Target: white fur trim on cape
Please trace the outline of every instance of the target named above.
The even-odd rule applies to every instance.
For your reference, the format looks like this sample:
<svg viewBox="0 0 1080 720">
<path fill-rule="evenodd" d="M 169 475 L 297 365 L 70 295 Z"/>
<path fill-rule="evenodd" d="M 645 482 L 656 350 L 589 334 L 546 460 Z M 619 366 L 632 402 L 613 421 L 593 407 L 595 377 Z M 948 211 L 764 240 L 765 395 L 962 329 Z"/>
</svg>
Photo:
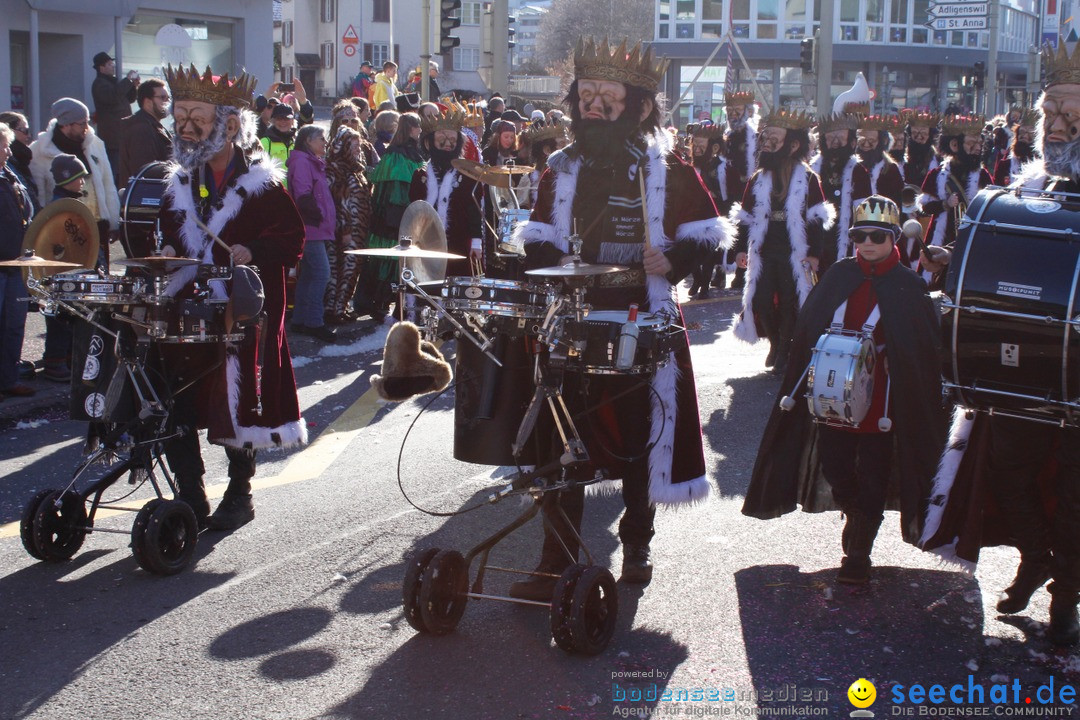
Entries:
<svg viewBox="0 0 1080 720">
<path fill-rule="evenodd" d="M 857 202 L 861 202 L 862 198 L 853 199 L 853 175 L 855 167 L 858 163 L 857 155 L 853 154 L 848 160 L 843 171 L 841 197 L 839 205 L 839 222 L 837 240 L 837 260 L 848 257 L 851 249 L 850 244 L 850 239 L 847 232 L 850 227 L 853 209 Z"/>
<path fill-rule="evenodd" d="M 226 375 L 229 392 L 229 409 L 235 435 L 230 439 L 216 439 L 226 445 L 240 447 L 249 444 L 255 448 L 288 447 L 307 442 L 307 429 L 302 417 L 274 428 L 258 426 L 249 427 L 240 425 L 237 412 L 241 387 L 239 360 L 234 350 L 227 348 Z M 284 177 L 278 164 L 263 153 L 251 158 L 248 171 L 239 177 L 234 185 L 228 187 L 222 200 L 222 206 L 211 213 L 206 226 L 219 236 L 223 229 L 241 210 L 245 196 L 256 197 L 276 183 L 280 184 Z M 202 264 L 214 264 L 212 254 L 214 246 L 195 222 L 197 212 L 191 190 L 191 178 L 187 171 L 174 163 L 167 172 L 165 194 L 171 201 L 173 208 L 184 213 L 184 220 L 180 229 L 180 237 L 186 257 L 200 258 Z M 164 294 L 174 296 L 194 280 L 197 266 L 189 266 L 174 272 Z M 224 284 L 212 280 L 211 287 L 215 298 L 224 297 Z M 242 195 L 237 189 L 243 189 L 246 195 Z M 275 435 L 281 442 L 272 440 Z"/>
<path fill-rule="evenodd" d="M 733 335 L 746 342 L 753 343 L 759 341 L 753 312 L 753 299 L 757 283 L 762 271 L 761 249 L 769 223 L 767 216 L 771 206 L 772 173 L 768 171 L 762 171 L 755 176 L 752 189 L 754 205 L 752 214 L 747 213 L 739 204 L 733 206 L 730 218 L 734 221 L 744 222 L 748 227 L 747 271 L 741 312 L 734 317 Z M 798 296 L 798 306 L 802 306 L 812 287 L 801 265 L 807 254 L 806 222 L 821 218 L 827 223 L 826 228 L 831 227 L 831 216 L 826 203 L 820 203 L 812 208 L 807 208 L 809 168 L 801 163 L 794 168 L 785 202 L 786 222 L 791 249 L 790 262 Z"/>
<path fill-rule="evenodd" d="M 734 243 L 735 235 L 732 225 L 726 217 L 718 216 L 718 217 L 684 223 L 678 226 L 676 230 L 676 241 L 689 240 L 713 250 L 718 249 L 729 249 Z"/>
<path fill-rule="evenodd" d="M 448 208 L 452 191 L 460 184 L 460 175 L 454 168 L 447 171 L 441 183 L 437 180 L 432 162 L 428 162 L 426 166 L 427 186 L 427 194 L 426 201 L 437 211 L 445 232 L 449 233 L 448 218 Z"/>
<path fill-rule="evenodd" d="M 870 180 L 871 194 L 878 194 L 877 185 L 882 171 L 885 165 L 885 161 L 884 158 L 875 164 L 872 170 Z"/>
<path fill-rule="evenodd" d="M 945 507 L 967 447 L 974 421 L 974 414 L 962 407 L 956 407 L 954 411 L 947 442 L 934 477 L 922 536 L 919 541 L 919 546 L 924 546 L 939 531 Z M 956 537 L 951 542 L 931 551 L 947 563 L 959 566 L 969 571 L 974 571 L 974 563 L 957 557 L 955 551 Z"/>
<path fill-rule="evenodd" d="M 716 170 L 718 184 L 720 191 L 720 198 L 722 202 L 727 202 L 727 172 L 728 160 L 724 157 L 720 155 Z"/>
<path fill-rule="evenodd" d="M 1041 190 L 1045 188 L 1050 178 L 1046 170 L 1044 162 L 1041 157 L 1024 164 L 1018 176 L 1016 176 L 1010 185 L 1010 189 L 1020 187 L 1027 189 Z"/>
</svg>

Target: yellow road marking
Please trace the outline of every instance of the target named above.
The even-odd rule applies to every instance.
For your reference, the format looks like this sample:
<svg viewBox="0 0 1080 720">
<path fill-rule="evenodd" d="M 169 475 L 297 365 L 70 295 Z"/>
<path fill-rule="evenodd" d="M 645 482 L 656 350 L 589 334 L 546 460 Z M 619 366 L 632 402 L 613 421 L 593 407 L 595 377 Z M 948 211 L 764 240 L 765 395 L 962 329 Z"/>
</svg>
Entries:
<svg viewBox="0 0 1080 720">
<path fill-rule="evenodd" d="M 281 473 L 275 476 L 263 478 L 256 477 L 252 482 L 253 490 L 280 486 L 315 478 L 324 473 L 344 451 L 359 432 L 369 425 L 380 408 L 379 398 L 374 389 L 370 388 L 329 425 L 305 448 L 291 458 Z M 19 521 L 0 525 L 0 539 L 19 536 Z M 228 483 L 220 483 L 206 488 L 207 497 L 211 500 L 221 498 Z M 102 509 L 97 512 L 95 519 L 103 519 L 127 513 L 122 510 Z"/>
</svg>

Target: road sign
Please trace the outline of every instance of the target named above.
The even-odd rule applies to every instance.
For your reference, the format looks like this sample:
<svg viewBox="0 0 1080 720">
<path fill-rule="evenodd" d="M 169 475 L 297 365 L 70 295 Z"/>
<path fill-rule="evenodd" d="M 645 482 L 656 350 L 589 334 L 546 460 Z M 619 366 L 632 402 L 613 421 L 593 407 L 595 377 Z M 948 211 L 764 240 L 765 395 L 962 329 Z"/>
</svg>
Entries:
<svg viewBox="0 0 1080 720">
<path fill-rule="evenodd" d="M 345 57 L 351 57 L 355 56 L 356 52 L 356 44 L 347 44 L 342 47 Z"/>
<path fill-rule="evenodd" d="M 342 37 L 342 42 L 347 45 L 352 44 L 359 44 L 359 38 L 357 33 L 352 24 L 350 24 L 347 28 Z"/>
<path fill-rule="evenodd" d="M 943 31 L 984 30 L 988 28 L 988 17 L 941 17 L 933 19 L 924 24 L 932 30 Z"/>
<path fill-rule="evenodd" d="M 928 14 L 931 18 L 950 17 L 963 17 L 986 16 L 988 13 L 988 2 L 966 2 L 962 3 L 934 4 L 929 5 Z"/>
</svg>

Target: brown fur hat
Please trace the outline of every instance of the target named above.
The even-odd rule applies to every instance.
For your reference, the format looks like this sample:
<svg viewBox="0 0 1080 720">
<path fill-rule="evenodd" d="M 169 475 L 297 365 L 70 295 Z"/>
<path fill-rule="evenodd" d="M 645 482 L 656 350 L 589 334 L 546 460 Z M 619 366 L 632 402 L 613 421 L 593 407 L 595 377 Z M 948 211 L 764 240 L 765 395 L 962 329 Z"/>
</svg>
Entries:
<svg viewBox="0 0 1080 720">
<path fill-rule="evenodd" d="M 373 375 L 370 382 L 380 396 L 386 401 L 404 401 L 416 395 L 439 391 L 447 387 L 452 377 L 451 368 L 437 348 L 431 343 L 421 339 L 419 328 L 411 322 L 398 322 L 393 325 L 388 333 L 384 349 L 382 375 Z"/>
</svg>

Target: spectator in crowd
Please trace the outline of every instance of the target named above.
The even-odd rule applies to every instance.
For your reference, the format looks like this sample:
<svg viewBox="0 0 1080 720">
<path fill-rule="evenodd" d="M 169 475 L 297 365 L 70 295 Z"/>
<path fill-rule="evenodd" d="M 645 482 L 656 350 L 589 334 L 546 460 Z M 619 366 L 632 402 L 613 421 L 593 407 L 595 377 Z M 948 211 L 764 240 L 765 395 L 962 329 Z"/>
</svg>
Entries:
<svg viewBox="0 0 1080 720">
<path fill-rule="evenodd" d="M 364 171 L 371 165 L 369 159 L 374 150 L 361 133 L 350 125 L 343 125 L 333 137 L 327 156 L 327 174 L 337 222 L 335 240 L 327 252 L 330 268 L 330 277 L 325 296 L 325 318 L 329 324 L 341 324 L 355 319 L 348 305 L 356 290 L 362 259 L 355 255 L 346 254 L 346 250 L 366 248 L 371 225 L 372 208 L 371 185 Z"/>
<path fill-rule="evenodd" d="M 379 105 L 384 102 L 389 101 L 393 102 L 399 92 L 395 83 L 397 75 L 398 65 L 392 61 L 383 62 L 383 70 L 375 76 L 376 85 L 372 97 L 372 105 Z"/>
<path fill-rule="evenodd" d="M 368 135 L 363 122 L 363 112 L 369 112 L 367 102 L 359 98 L 351 98 L 339 102 L 332 110 L 330 131 L 328 135 L 331 145 L 342 127 L 346 126 L 357 132 L 361 138 L 360 151 L 365 168 L 372 169 L 378 164 L 380 158 L 374 147 L 368 139 Z M 364 105 L 357 105 L 357 101 Z M 330 154 L 328 149 L 328 159 Z"/>
<path fill-rule="evenodd" d="M 440 68 L 437 62 L 433 60 L 429 62 L 429 93 L 426 99 L 435 102 L 441 97 L 441 90 L 437 80 L 440 73 Z"/>
<path fill-rule="evenodd" d="M 27 310 L 26 291 L 20 268 L 0 268 L 0 399 L 9 396 L 29 396 L 35 393 L 34 389 L 18 380 L 18 366 L 21 355 Z M 30 197 L 8 164 L 11 154 L 11 146 L 15 138 L 13 130 L 7 125 L 0 123 L 0 260 L 15 259 L 21 254 L 25 229 L 33 214 Z"/>
<path fill-rule="evenodd" d="M 104 52 L 100 52 L 92 58 L 96 76 L 91 87 L 95 110 L 95 121 L 98 135 L 104 143 L 108 156 L 110 169 L 114 171 L 119 167 L 120 130 L 119 121 L 131 114 L 131 104 L 136 101 L 137 89 L 140 82 L 139 75 L 132 69 L 122 81 L 115 77 L 115 60 Z"/>
<path fill-rule="evenodd" d="M 307 125 L 297 133 L 295 151 L 290 154 L 286 162 L 288 170 L 288 188 L 305 224 L 305 241 L 295 293 L 295 302 L 291 326 L 293 332 L 308 335 L 327 342 L 335 342 L 335 332 L 324 324 L 323 300 L 331 274 L 327 256 L 327 243 L 334 242 L 336 226 L 335 209 L 327 179 L 325 159 L 327 144 L 323 129 L 316 125 Z"/>
<path fill-rule="evenodd" d="M 284 102 L 275 107 L 272 113 L 271 125 L 266 135 L 260 140 L 264 151 L 280 163 L 286 163 L 292 151 L 296 139 L 297 129 L 294 111 L 292 107 Z"/>
<path fill-rule="evenodd" d="M 372 226 L 368 241 L 369 248 L 388 247 L 397 244 L 400 221 L 409 202 L 409 189 L 415 171 L 425 163 L 419 145 L 421 130 L 420 117 L 414 113 L 404 113 L 397 121 L 397 129 L 378 165 L 371 174 L 373 205 Z M 392 294 L 389 283 L 396 278 L 397 262 L 370 258 L 364 264 L 354 300 L 354 310 L 358 316 L 367 315 L 380 323 L 388 313 Z"/>
<path fill-rule="evenodd" d="M 376 109 L 376 115 L 383 112 L 388 110 L 392 110 L 396 112 L 396 102 L 392 101 L 384 101 L 377 104 Z"/>
<path fill-rule="evenodd" d="M 257 122 L 256 135 L 260 140 L 265 137 L 271 125 L 273 108 L 280 104 L 280 100 L 276 97 L 259 96 L 255 102 L 255 110 L 257 114 Z"/>
<path fill-rule="evenodd" d="M 488 165 L 497 166 L 505 165 L 511 162 L 516 162 L 518 146 L 517 131 L 515 125 L 510 122 L 500 120 L 492 125 L 488 142 L 482 153 L 483 162 Z"/>
<path fill-rule="evenodd" d="M 420 80 L 421 74 L 419 68 L 409 71 L 409 73 L 407 81 L 401 89 L 401 93 L 420 93 Z"/>
<path fill-rule="evenodd" d="M 353 97 L 362 99 L 370 103 L 370 97 L 369 92 L 375 83 L 375 78 L 374 67 L 370 61 L 365 60 L 361 63 L 359 72 L 352 82 L 351 87 Z"/>
<path fill-rule="evenodd" d="M 397 130 L 400 116 L 400 114 L 392 110 L 384 110 L 377 115 L 373 125 L 375 132 L 375 136 L 373 141 L 373 145 L 380 158 L 384 157 L 387 151 L 389 145 Z"/>
<path fill-rule="evenodd" d="M 516 131 L 520 132 L 527 124 L 527 119 L 516 110 L 512 108 L 502 113 L 500 120 L 504 122 L 508 122 L 513 124 Z"/>
<path fill-rule="evenodd" d="M 0 122 L 11 128 L 14 134 L 14 140 L 10 146 L 11 156 L 7 163 L 8 168 L 12 170 L 29 194 L 35 214 L 43 206 L 39 199 L 36 185 L 33 180 L 30 167 L 32 153 L 29 146 L 32 141 L 28 122 L 25 116 L 17 112 L 10 111 L 0 113 Z"/>
<path fill-rule="evenodd" d="M 52 197 L 55 184 L 51 171 L 53 159 L 62 153 L 76 156 L 87 170 L 90 179 L 86 182 L 84 202 L 97 220 L 104 250 L 111 231 L 119 230 L 120 204 L 111 166 L 104 143 L 89 125 L 89 109 L 80 101 L 70 98 L 61 98 L 51 105 L 52 118 L 30 147 L 32 153 L 31 172 L 41 199 Z"/>
<path fill-rule="evenodd" d="M 149 163 L 166 161 L 171 157 L 172 135 L 160 122 L 168 116 L 170 104 L 170 95 L 164 82 L 156 77 L 141 83 L 137 91 L 138 112 L 120 122 L 120 165 L 118 173 L 120 187 L 125 187 L 132 176 Z"/>
<path fill-rule="evenodd" d="M 371 122 L 373 118 L 370 102 L 363 98 L 352 98 L 350 99 L 356 110 L 357 116 L 359 119 L 365 135 L 369 134 Z"/>
</svg>

